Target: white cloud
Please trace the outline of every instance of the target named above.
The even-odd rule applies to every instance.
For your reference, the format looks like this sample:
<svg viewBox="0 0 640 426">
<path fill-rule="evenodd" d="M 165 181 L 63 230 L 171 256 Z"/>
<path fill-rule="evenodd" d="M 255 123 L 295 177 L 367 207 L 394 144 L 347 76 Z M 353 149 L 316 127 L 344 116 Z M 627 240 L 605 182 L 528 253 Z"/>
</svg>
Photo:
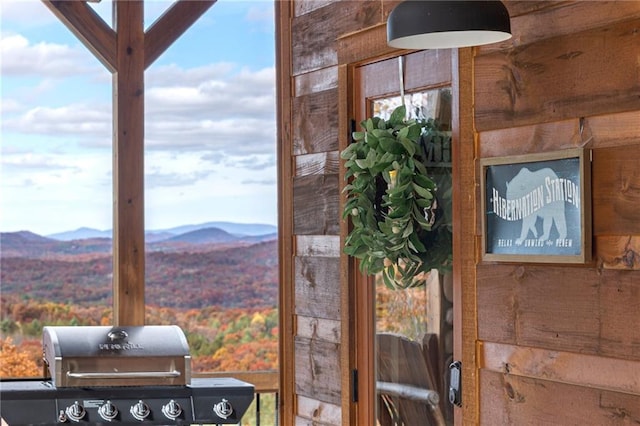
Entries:
<svg viewBox="0 0 640 426">
<path fill-rule="evenodd" d="M 3 115 L 23 111 L 25 107 L 18 100 L 14 99 L 0 99 L 0 113 Z"/>
<path fill-rule="evenodd" d="M 100 138 L 109 137 L 112 131 L 111 126 L 111 112 L 109 108 L 102 105 L 73 104 L 57 108 L 36 106 L 16 117 L 11 117 L 3 120 L 3 129 L 22 134 L 35 134 L 63 136 L 76 136 L 80 135 Z"/>
<path fill-rule="evenodd" d="M 0 41 L 0 55 L 2 59 L 0 68 L 3 76 L 36 76 L 62 78 L 80 74 L 93 73 L 97 68 L 90 60 L 93 56 L 81 46 L 75 47 L 54 43 L 40 42 L 33 44 L 25 37 L 19 34 L 2 34 Z"/>
</svg>

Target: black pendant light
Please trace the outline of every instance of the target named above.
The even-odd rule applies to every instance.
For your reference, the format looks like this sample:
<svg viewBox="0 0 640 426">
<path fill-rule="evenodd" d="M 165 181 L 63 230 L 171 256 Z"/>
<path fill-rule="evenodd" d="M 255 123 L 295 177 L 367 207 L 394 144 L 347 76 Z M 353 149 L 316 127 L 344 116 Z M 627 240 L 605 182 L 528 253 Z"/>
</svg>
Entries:
<svg viewBox="0 0 640 426">
<path fill-rule="evenodd" d="M 511 37 L 509 13 L 501 1 L 454 1 L 406 0 L 396 6 L 389 15 L 387 23 L 387 37 L 389 46 L 397 48 L 416 49 L 454 48 L 483 45 L 507 40 Z"/>
</svg>

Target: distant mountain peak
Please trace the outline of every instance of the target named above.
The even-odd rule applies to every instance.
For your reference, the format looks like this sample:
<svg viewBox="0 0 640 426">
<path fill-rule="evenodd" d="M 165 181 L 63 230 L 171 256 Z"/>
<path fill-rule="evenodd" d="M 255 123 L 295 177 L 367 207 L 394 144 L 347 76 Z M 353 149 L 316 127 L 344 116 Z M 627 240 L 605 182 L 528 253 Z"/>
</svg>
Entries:
<svg viewBox="0 0 640 426">
<path fill-rule="evenodd" d="M 48 235 L 48 237 L 61 241 L 67 241 L 84 239 L 95 238 L 112 238 L 112 234 L 111 230 L 102 231 L 97 229 L 86 227 L 81 227 L 72 231 L 67 231 Z"/>
<path fill-rule="evenodd" d="M 20 240 L 26 242 L 48 242 L 52 241 L 52 239 L 36 234 L 30 231 L 22 230 L 24 231 L 10 232 L 6 232 L 0 233 L 0 238 L 5 241 L 11 240 L 16 241 Z"/>
<path fill-rule="evenodd" d="M 184 233 L 170 238 L 163 241 L 170 242 L 180 242 L 196 244 L 211 243 L 218 243 L 229 242 L 237 240 L 237 237 L 221 229 L 214 227 L 210 227 L 208 228 L 200 229 Z"/>
</svg>

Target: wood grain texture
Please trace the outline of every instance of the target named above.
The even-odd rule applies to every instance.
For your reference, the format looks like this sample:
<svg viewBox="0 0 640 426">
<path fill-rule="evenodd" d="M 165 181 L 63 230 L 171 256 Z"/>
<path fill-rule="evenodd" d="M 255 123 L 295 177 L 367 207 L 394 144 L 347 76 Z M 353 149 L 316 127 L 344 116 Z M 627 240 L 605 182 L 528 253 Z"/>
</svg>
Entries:
<svg viewBox="0 0 640 426">
<path fill-rule="evenodd" d="M 473 124 L 473 49 L 468 48 L 451 51 L 452 113 L 453 205 L 453 262 L 454 359 L 462 361 L 462 408 L 454 408 L 454 420 L 456 425 L 467 424 L 478 424 L 478 400 L 481 396 L 478 392 L 478 375 L 475 344 L 478 338 L 478 318 L 476 274 L 476 247 L 474 238 L 469 238 L 474 232 L 479 209 L 476 199 L 476 177 L 475 160 L 477 156 L 477 146 Z"/>
<path fill-rule="evenodd" d="M 342 1 L 340 0 L 297 0 L 294 2 L 293 16 L 297 17 L 313 11 L 320 8 L 324 7 L 332 3 Z"/>
<path fill-rule="evenodd" d="M 594 235 L 640 235 L 640 166 L 640 144 L 636 145 L 627 145 L 613 148 L 593 149 L 592 179 L 593 203 Z"/>
<path fill-rule="evenodd" d="M 575 148 L 578 147 L 601 148 L 623 146 L 640 143 L 640 109 L 635 111 L 569 119 L 556 122 L 540 123 L 517 127 L 484 131 L 479 134 L 480 158 L 510 155 L 516 155 Z"/>
<path fill-rule="evenodd" d="M 340 293 L 339 270 L 339 262 L 337 258 L 315 257 L 295 257 L 295 313 L 299 315 L 334 320 L 340 320 Z"/>
<path fill-rule="evenodd" d="M 479 153 L 482 158 L 529 154 L 576 148 L 580 137 L 580 123 L 578 118 L 556 122 L 541 123 L 525 126 L 486 131 L 479 133 Z"/>
<path fill-rule="evenodd" d="M 512 39 L 499 43 L 479 47 L 479 54 L 484 54 L 491 51 L 520 46 L 542 40 L 571 34 L 623 21 L 640 17 L 640 3 L 636 1 L 505 1 L 511 20 Z"/>
<path fill-rule="evenodd" d="M 292 140 L 292 88 L 290 72 L 291 62 L 292 37 L 290 24 L 293 6 L 291 2 L 275 1 L 276 51 L 277 128 L 278 184 L 278 225 L 279 299 L 278 311 L 279 315 L 279 365 L 280 383 L 278 412 L 281 425 L 293 424 L 295 416 L 295 353 L 294 344 L 295 326 L 294 322 L 295 292 L 295 283 L 293 219 L 293 187 L 292 178 L 294 171 L 291 155 L 293 145 Z"/>
<path fill-rule="evenodd" d="M 319 175 L 335 174 L 338 173 L 340 160 L 338 151 L 334 151 L 301 155 L 296 156 L 295 159 L 296 176 Z"/>
<path fill-rule="evenodd" d="M 601 236 L 595 238 L 595 250 L 597 254 L 597 260 L 599 265 L 606 269 L 640 270 L 640 236 L 637 235 L 633 236 Z"/>
<path fill-rule="evenodd" d="M 309 419 L 301 416 L 296 416 L 294 425 L 297 426 L 337 426 L 334 424 L 326 423 L 316 420 Z"/>
<path fill-rule="evenodd" d="M 338 235 L 340 215 L 338 211 L 339 194 L 337 173 L 330 175 L 314 175 L 294 178 L 293 186 L 294 206 L 294 234 L 299 235 Z"/>
<path fill-rule="evenodd" d="M 558 6 L 558 2 L 554 1 L 546 0 L 506 0 L 502 3 L 504 3 L 508 10 L 509 14 L 512 19 L 517 16 L 529 14 L 548 8 Z"/>
<path fill-rule="evenodd" d="M 480 368 L 509 375 L 521 376 L 601 389 L 617 392 L 621 392 L 640 396 L 640 365 L 640 361 L 633 361 L 567 352 L 520 346 L 508 345 L 490 342 L 479 343 L 478 351 Z"/>
<path fill-rule="evenodd" d="M 312 338 L 318 338 L 325 341 L 335 343 L 340 343 L 341 334 L 340 329 L 340 321 L 328 319 L 298 315 L 297 318 L 297 323 L 296 334 L 301 337 Z"/>
<path fill-rule="evenodd" d="M 342 35 L 360 30 L 381 22 L 382 18 L 381 9 L 381 2 L 377 0 L 366 0 L 364 1 L 342 1 L 328 4 L 303 15 L 297 16 L 293 21 L 293 32 L 296 36 L 296 42 L 293 46 L 293 71 L 294 76 L 322 68 L 338 65 L 337 46 L 336 40 Z"/>
<path fill-rule="evenodd" d="M 338 108 L 338 92 L 334 89 L 300 97 L 293 99 L 293 119 L 296 124 L 293 129 L 293 154 L 297 155 L 331 151 L 337 150 L 338 128 L 338 118 L 336 113 Z"/>
<path fill-rule="evenodd" d="M 340 378 L 341 370 L 339 361 L 340 345 L 318 339 L 311 339 L 295 337 L 296 362 L 295 367 L 296 375 L 296 394 L 335 405 L 340 405 L 341 390 L 340 385 Z"/>
<path fill-rule="evenodd" d="M 144 53 L 143 2 L 121 0 L 114 3 L 114 11 L 117 36 L 116 71 L 113 78 L 114 134 L 113 162 L 114 166 L 113 201 L 114 206 L 113 247 L 114 313 L 114 325 L 145 325 L 145 261 L 144 208 Z"/>
<path fill-rule="evenodd" d="M 634 360 L 640 360 L 640 328 L 629 324 L 640 324 L 640 288 L 636 285 L 640 278 L 640 272 L 601 270 L 591 268 L 536 265 L 480 264 L 477 269 L 478 307 L 478 339 L 499 343 L 529 346 L 564 351 Z"/>
<path fill-rule="evenodd" d="M 640 109 L 632 111 L 616 114 L 606 114 L 597 116 L 587 117 L 584 121 L 584 140 L 593 143 L 592 148 L 600 148 L 633 145 L 640 145 Z"/>
<path fill-rule="evenodd" d="M 340 257 L 342 247 L 340 241 L 340 236 L 336 235 L 296 235 L 296 249 L 295 253 L 298 256 Z"/>
<path fill-rule="evenodd" d="M 481 408 L 480 424 L 495 425 L 619 425 L 627 425 L 640 423 L 640 397 L 632 395 L 564 384 L 543 380 L 508 375 L 482 370 L 480 376 Z"/>
<path fill-rule="evenodd" d="M 640 25 L 640 19 L 630 21 L 542 41 L 507 50 L 475 57 L 475 70 L 476 128 L 481 131 L 520 126 L 543 122 L 560 121 L 576 117 L 640 110 L 640 84 L 637 73 L 637 61 L 638 43 L 636 34 Z"/>
<path fill-rule="evenodd" d="M 339 64 L 345 64 L 354 65 L 363 62 L 369 61 L 373 58 L 380 59 L 387 56 L 396 56 L 400 50 L 389 47 L 386 41 L 387 36 L 386 25 L 385 21 L 372 26 L 361 29 L 361 30 L 346 34 L 338 38 L 338 58 Z"/>
<path fill-rule="evenodd" d="M 323 402 L 302 396 L 297 397 L 298 415 L 302 422 L 309 422 L 307 423 L 298 423 L 296 424 L 323 425 L 341 425 L 341 406 Z"/>
<path fill-rule="evenodd" d="M 411 53 L 404 56 L 403 71 L 403 87 L 407 93 L 434 87 L 451 86 L 451 50 L 447 49 L 443 50 L 436 49 Z M 375 67 L 363 67 L 359 80 L 361 84 L 360 94 L 366 99 L 374 97 L 378 98 L 384 95 L 398 95 L 401 91 L 398 57 L 378 62 Z M 386 75 L 384 79 L 379 78 L 379 74 Z"/>
<path fill-rule="evenodd" d="M 341 399 L 342 421 L 343 425 L 355 424 L 357 420 L 357 412 L 359 405 L 352 402 L 355 398 L 350 371 L 357 367 L 356 325 L 355 320 L 356 315 L 351 314 L 355 311 L 354 293 L 355 281 L 353 273 L 356 269 L 356 262 L 354 258 L 347 255 L 342 248 L 350 227 L 349 221 L 341 220 L 339 224 L 340 236 L 340 298 L 342 315 L 340 319 L 341 323 L 341 348 L 340 361 L 344 371 L 341 377 L 342 401 Z M 338 74 L 339 101 L 338 105 L 339 123 L 339 150 L 345 149 L 351 141 L 350 132 L 351 117 L 354 117 L 353 109 L 352 74 L 349 70 L 349 65 L 344 64 L 339 66 Z M 343 189 L 347 182 L 343 180 L 340 186 L 339 203 L 339 211 L 343 211 L 347 196 Z M 339 176 L 344 177 L 346 170 L 344 162 L 339 162 Z"/>
<path fill-rule="evenodd" d="M 337 88 L 338 84 L 338 67 L 336 66 L 325 68 L 299 75 L 294 78 L 294 96 L 297 97 L 323 91 Z"/>
</svg>

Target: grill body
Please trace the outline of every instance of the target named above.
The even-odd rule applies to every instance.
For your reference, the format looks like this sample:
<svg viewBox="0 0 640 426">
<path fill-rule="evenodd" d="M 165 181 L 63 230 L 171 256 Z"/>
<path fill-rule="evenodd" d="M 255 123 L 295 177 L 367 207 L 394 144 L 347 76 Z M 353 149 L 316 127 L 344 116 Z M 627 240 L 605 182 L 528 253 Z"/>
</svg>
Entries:
<svg viewBox="0 0 640 426">
<path fill-rule="evenodd" d="M 24 425 L 115 425 L 179 425 L 202 424 L 238 424 L 254 398 L 254 386 L 232 378 L 194 378 L 189 386 L 132 386 L 128 387 L 56 388 L 50 381 L 34 380 L 4 381 L 0 383 L 2 404 L 0 413 L 9 426 Z M 149 414 L 141 421 L 133 415 L 131 409 L 142 401 L 148 408 Z M 84 411 L 84 416 L 76 422 L 70 419 L 66 411 L 77 403 Z M 117 412 L 112 420 L 106 420 L 100 413 L 100 409 L 108 403 L 116 407 Z M 171 401 L 179 405 L 181 412 L 176 418 L 167 417 L 163 408 L 168 406 Z M 222 414 L 229 414 L 224 418 L 216 412 L 216 406 Z"/>
<path fill-rule="evenodd" d="M 0 416 L 9 425 L 62 425 L 66 424 L 93 425 L 141 425 L 238 424 L 253 400 L 255 388 L 251 384 L 231 378 L 192 378 L 190 353 L 185 335 L 178 326 L 133 326 L 129 327 L 84 326 L 80 327 L 43 327 L 43 352 L 45 368 L 45 380 L 0 380 Z"/>
</svg>

